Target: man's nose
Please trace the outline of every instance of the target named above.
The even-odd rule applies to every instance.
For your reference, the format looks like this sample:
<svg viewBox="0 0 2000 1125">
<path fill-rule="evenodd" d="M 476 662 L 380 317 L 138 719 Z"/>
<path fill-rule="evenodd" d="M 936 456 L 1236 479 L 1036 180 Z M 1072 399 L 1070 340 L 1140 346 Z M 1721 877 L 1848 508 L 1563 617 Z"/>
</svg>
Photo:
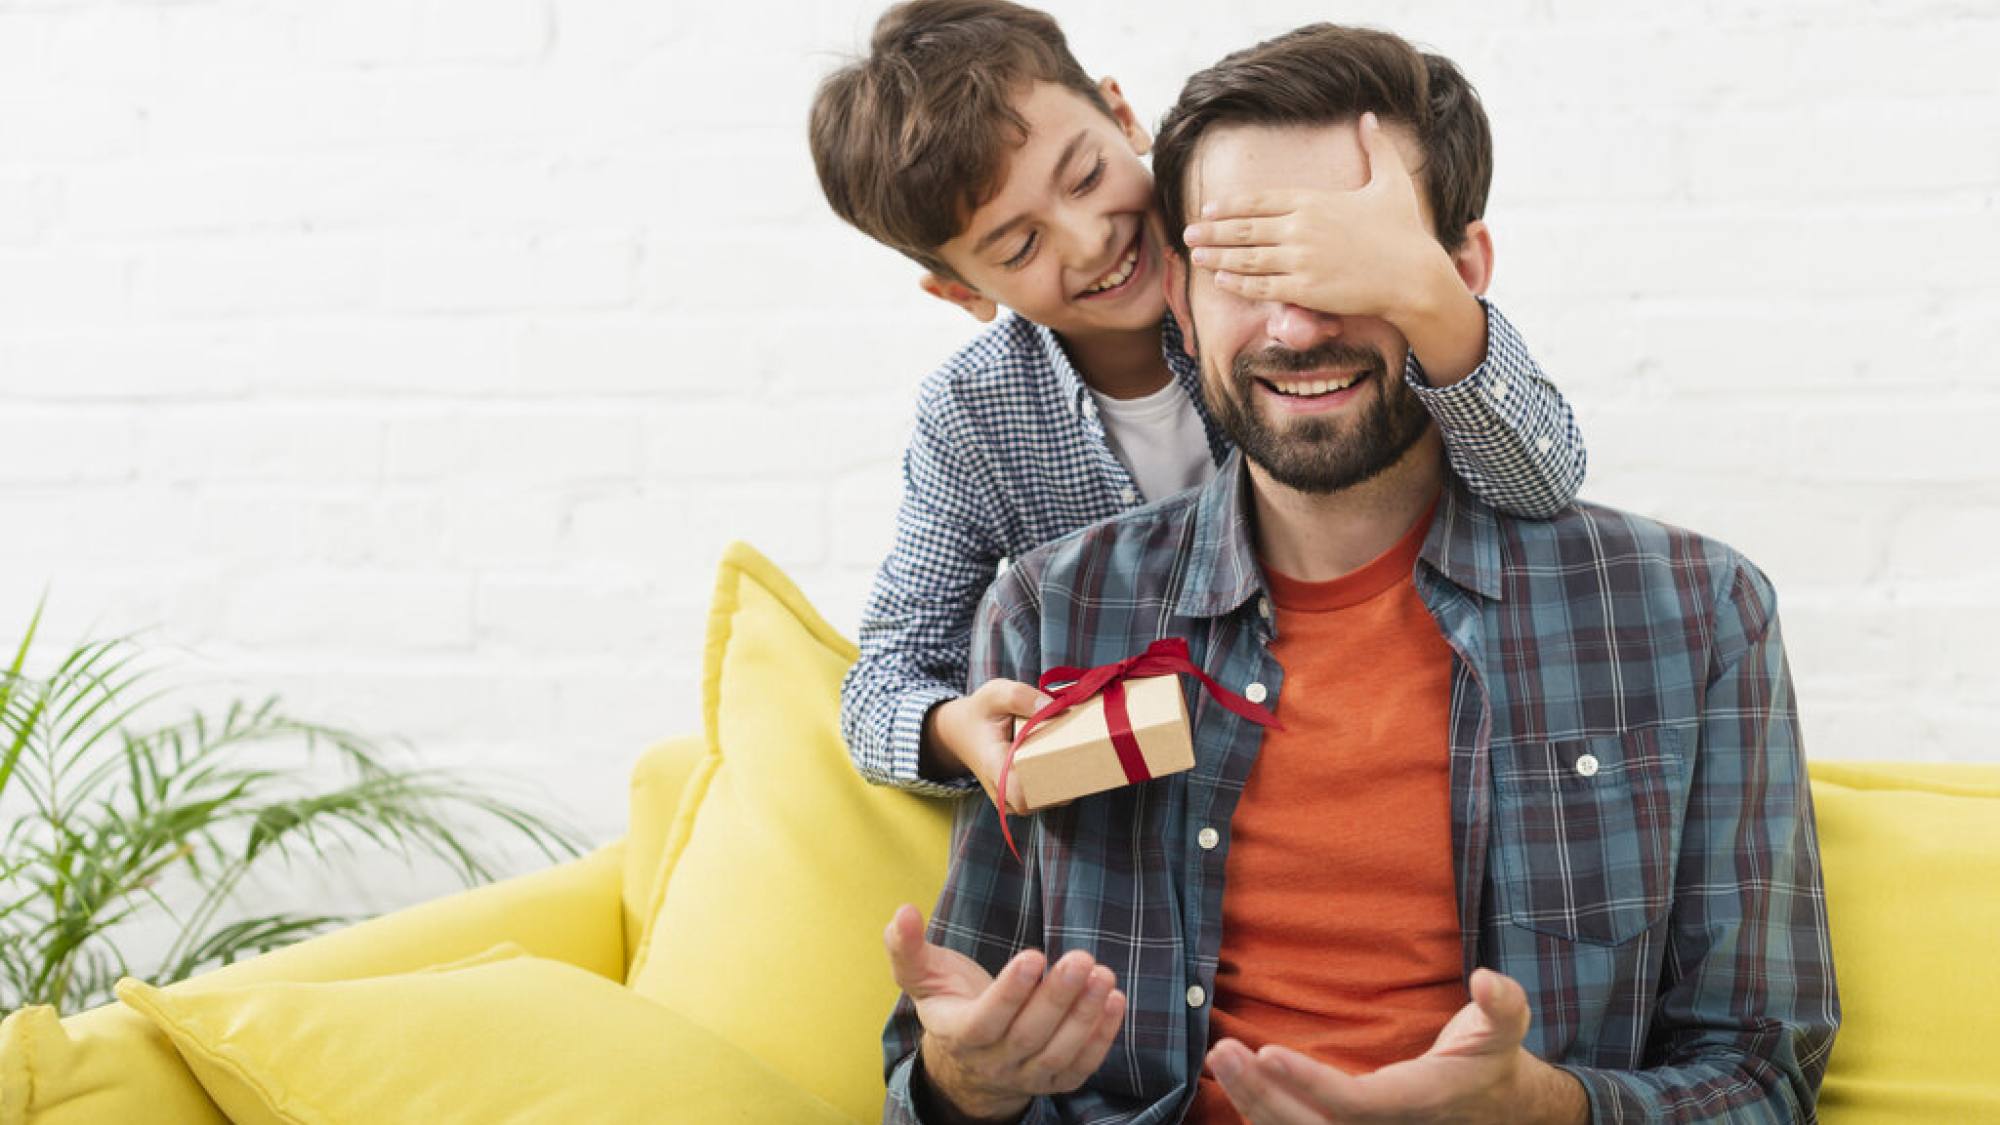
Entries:
<svg viewBox="0 0 2000 1125">
<path fill-rule="evenodd" d="M 1302 351 L 1339 335 L 1343 328 L 1339 315 L 1320 312 L 1291 304 L 1273 301 L 1268 303 L 1266 332 L 1271 340 L 1281 346 L 1296 351 Z"/>
</svg>

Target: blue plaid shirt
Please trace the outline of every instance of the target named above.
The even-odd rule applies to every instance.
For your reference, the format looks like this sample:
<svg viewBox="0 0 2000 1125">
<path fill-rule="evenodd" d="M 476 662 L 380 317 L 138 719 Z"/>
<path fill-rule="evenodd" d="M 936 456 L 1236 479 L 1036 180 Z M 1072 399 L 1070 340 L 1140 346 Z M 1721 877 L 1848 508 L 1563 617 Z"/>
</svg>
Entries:
<svg viewBox="0 0 2000 1125">
<path fill-rule="evenodd" d="M 971 778 L 937 784 L 918 777 L 922 723 L 933 705 L 965 694 L 973 610 L 1004 560 L 1143 503 L 1139 487 L 1109 446 L 1093 398 L 1053 332 L 1010 312 L 924 381 L 903 469 L 905 485 L 892 551 L 878 572 L 859 627 L 860 656 L 842 684 L 842 735 L 859 770 L 871 781 L 953 797 L 976 785 Z M 1445 388 L 1431 387 L 1412 354 L 1403 375 L 1438 422 L 1452 468 L 1480 496 L 1503 510 L 1530 517 L 1548 516 L 1574 499 L 1585 473 L 1585 449 L 1567 403 L 1541 371 L 1513 326 L 1483 298 L 1488 317 L 1487 359 L 1466 378 Z M 1202 417 L 1213 463 L 1221 464 L 1232 449 L 1206 408 L 1197 367 L 1184 352 L 1174 320 L 1163 319 L 1163 352 L 1173 374 Z"/>
<path fill-rule="evenodd" d="M 1805 762 L 1771 585 L 1751 564 L 1723 544 L 1612 509 L 1576 504 L 1544 522 L 1503 517 L 1452 480 L 1438 506 L 1412 580 L 1453 653 L 1448 740 L 1451 838 L 1464 976 L 1483 964 L 1522 982 L 1534 1011 L 1525 1049 L 1582 1080 L 1596 1121 L 1810 1121 L 1839 1016 Z M 1083 950 L 1114 971 L 1129 1000 L 1126 1021 L 1104 1064 L 1077 1093 L 1034 1101 L 1028 1121 L 1151 1123 L 1179 1120 L 1203 1065 L 1220 943 L 1232 813 L 1258 757 L 1263 732 L 1188 685 L 1195 769 L 1085 798 L 1016 823 L 1024 863 L 1009 857 L 991 804 L 973 799 L 959 804 L 949 878 L 930 920 L 930 937 L 997 972 L 1020 949 Z M 1168 635 L 1187 639 L 1195 664 L 1239 694 L 1257 682 L 1282 720 L 1285 674 L 1267 648 L 1277 633 L 1250 533 L 1246 475 L 1234 457 L 1207 486 L 1098 525 L 1019 558 L 978 606 L 970 673 L 1033 681 L 1045 666 L 1108 664 Z M 921 1027 L 904 996 L 884 1032 L 890 1091 L 884 1120 L 916 1121 L 908 1090 Z"/>
</svg>

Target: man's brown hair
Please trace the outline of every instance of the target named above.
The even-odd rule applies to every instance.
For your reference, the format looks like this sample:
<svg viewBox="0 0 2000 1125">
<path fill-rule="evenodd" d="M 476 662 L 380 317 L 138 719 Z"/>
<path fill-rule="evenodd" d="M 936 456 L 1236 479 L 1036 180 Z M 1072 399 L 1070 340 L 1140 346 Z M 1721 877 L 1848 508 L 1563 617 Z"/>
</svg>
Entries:
<svg viewBox="0 0 2000 1125">
<path fill-rule="evenodd" d="M 842 219 L 944 277 L 956 276 L 934 251 L 959 234 L 970 215 L 996 192 L 1008 152 L 1025 141 L 1028 127 L 1009 100 L 1035 80 L 1054 83 L 1076 92 L 1108 115 L 1110 106 L 1070 52 L 1058 23 L 1045 13 L 1001 0 L 911 0 L 891 6 L 875 24 L 869 54 L 830 75 L 819 85 L 810 114 L 810 144 L 820 184 L 829 204 Z"/>
<path fill-rule="evenodd" d="M 1163 118 L 1153 145 L 1155 185 L 1172 249 L 1185 259 L 1187 251 L 1181 232 L 1191 217 L 1184 212 L 1188 166 L 1204 132 L 1218 125 L 1309 126 L 1341 124 L 1372 110 L 1384 124 L 1398 123 L 1413 130 L 1423 156 L 1420 168 L 1412 169 L 1428 199 L 1438 240 L 1450 251 L 1464 243 L 1466 226 L 1483 215 L 1493 170 L 1490 125 L 1475 91 L 1449 59 L 1420 51 L 1401 38 L 1383 31 L 1321 23 L 1307 26 L 1230 55 L 1188 79 L 1177 102 Z"/>
</svg>

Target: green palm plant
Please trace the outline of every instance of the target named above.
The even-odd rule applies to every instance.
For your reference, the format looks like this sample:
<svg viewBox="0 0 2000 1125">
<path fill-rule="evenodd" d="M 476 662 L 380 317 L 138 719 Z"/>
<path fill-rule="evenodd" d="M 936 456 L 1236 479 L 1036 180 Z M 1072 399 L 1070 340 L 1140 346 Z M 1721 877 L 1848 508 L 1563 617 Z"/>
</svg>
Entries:
<svg viewBox="0 0 2000 1125">
<path fill-rule="evenodd" d="M 353 922 L 352 917 L 304 914 L 225 915 L 246 875 L 303 850 L 324 861 L 334 849 L 352 853 L 362 843 L 443 860 L 468 887 L 496 877 L 448 814 L 467 812 L 518 831 L 551 861 L 581 854 L 583 836 L 528 808 L 480 791 L 446 771 L 397 767 L 377 742 L 347 730 L 297 720 L 281 712 L 275 699 L 153 726 L 139 726 L 138 714 L 169 695 L 132 637 L 84 642 L 43 677 L 24 673 L 43 613 L 39 604 L 9 666 L 0 675 L 0 808 L 8 816 L 0 836 L 0 1014 L 31 1003 L 75 1011 L 109 1001 L 117 978 L 134 974 L 161 985 Z M 167 918 L 175 937 L 150 972 L 133 971 L 113 927 Z M 326 749 L 336 754 L 345 780 L 329 788 L 307 765 Z M 183 873 L 193 906 L 162 897 L 162 880 Z M 259 764 L 255 756 L 290 746 L 306 750 L 288 765 Z"/>
</svg>

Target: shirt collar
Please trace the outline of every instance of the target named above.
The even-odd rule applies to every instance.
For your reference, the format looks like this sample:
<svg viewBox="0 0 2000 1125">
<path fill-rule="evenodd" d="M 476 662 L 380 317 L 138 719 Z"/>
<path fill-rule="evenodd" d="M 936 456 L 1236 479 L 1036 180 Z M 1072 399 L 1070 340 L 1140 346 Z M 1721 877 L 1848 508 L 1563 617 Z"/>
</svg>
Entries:
<svg viewBox="0 0 2000 1125">
<path fill-rule="evenodd" d="M 1194 530 L 1188 568 L 1176 606 L 1177 613 L 1189 617 L 1215 617 L 1233 612 L 1254 596 L 1265 593 L 1264 574 L 1255 554 L 1248 489 L 1251 485 L 1240 450 L 1232 452 L 1195 500 Z M 1500 596 L 1501 533 L 1493 509 L 1473 495 L 1454 474 L 1447 483 L 1419 558 L 1444 577 L 1469 591 L 1496 601 Z"/>
<path fill-rule="evenodd" d="M 1082 414 L 1089 399 L 1089 387 L 1072 363 L 1055 332 L 1022 316 L 1021 321 L 1026 324 L 1039 344 L 1045 360 L 1055 377 L 1064 402 L 1073 413 Z M 1206 417 L 1206 405 L 1203 399 L 1198 366 L 1183 348 L 1183 338 L 1177 323 L 1170 312 L 1163 316 L 1161 326 L 1162 353 L 1170 372 Z"/>
</svg>

